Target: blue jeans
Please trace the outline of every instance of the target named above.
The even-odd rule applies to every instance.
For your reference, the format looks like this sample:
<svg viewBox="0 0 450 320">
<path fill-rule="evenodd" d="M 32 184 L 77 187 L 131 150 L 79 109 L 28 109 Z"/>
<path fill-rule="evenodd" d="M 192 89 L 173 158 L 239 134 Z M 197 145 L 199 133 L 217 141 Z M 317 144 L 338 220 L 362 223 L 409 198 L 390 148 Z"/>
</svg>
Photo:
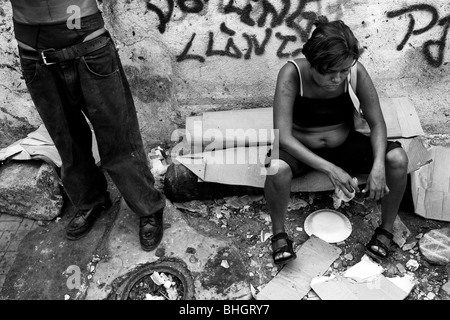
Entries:
<svg viewBox="0 0 450 320">
<path fill-rule="evenodd" d="M 24 58 L 20 47 L 19 53 L 24 79 L 35 106 L 62 159 L 61 177 L 64 188 L 73 205 L 82 210 L 89 209 L 97 205 L 107 203 L 109 199 L 106 179 L 101 169 L 97 166 L 93 157 L 91 129 L 85 117 L 91 122 L 97 140 L 102 168 L 107 171 L 131 210 L 140 216 L 151 216 L 157 211 L 165 207 L 165 198 L 154 186 L 154 178 L 149 168 L 144 150 L 134 103 L 130 89 L 117 50 L 111 38 L 106 46 L 90 54 L 71 60 L 51 65 L 45 65 L 38 61 Z"/>
</svg>

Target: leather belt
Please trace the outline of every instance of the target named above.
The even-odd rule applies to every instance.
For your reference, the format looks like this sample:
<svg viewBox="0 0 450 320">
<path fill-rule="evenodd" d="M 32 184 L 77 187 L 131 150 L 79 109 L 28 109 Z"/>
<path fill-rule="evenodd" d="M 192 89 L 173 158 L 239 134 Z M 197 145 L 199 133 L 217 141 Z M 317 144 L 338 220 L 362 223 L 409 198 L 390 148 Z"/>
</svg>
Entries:
<svg viewBox="0 0 450 320">
<path fill-rule="evenodd" d="M 100 49 L 106 46 L 111 39 L 106 36 L 98 36 L 96 38 L 61 49 L 56 50 L 52 48 L 39 51 L 33 51 L 20 48 L 21 54 L 24 58 L 34 60 L 41 61 L 45 65 L 50 65 L 69 60 L 72 60 L 90 53 Z"/>
</svg>

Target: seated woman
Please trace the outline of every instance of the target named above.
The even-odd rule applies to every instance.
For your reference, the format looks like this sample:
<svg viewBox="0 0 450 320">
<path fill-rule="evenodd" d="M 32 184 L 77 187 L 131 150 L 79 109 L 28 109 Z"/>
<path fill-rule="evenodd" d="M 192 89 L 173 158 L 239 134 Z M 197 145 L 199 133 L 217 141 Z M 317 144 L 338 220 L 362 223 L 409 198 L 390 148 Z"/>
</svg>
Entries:
<svg viewBox="0 0 450 320">
<path fill-rule="evenodd" d="M 279 149 L 275 145 L 267 164 L 275 173 L 267 175 L 265 183 L 265 195 L 272 222 L 272 249 L 274 264 L 284 264 L 296 257 L 292 243 L 285 231 L 285 218 L 290 198 L 291 182 L 294 177 L 300 176 L 313 169 L 323 172 L 328 176 L 336 191 L 341 190 L 347 196 L 351 196 L 353 191 L 360 192 L 357 184 L 352 178 L 351 173 L 368 173 L 367 182 L 363 190 L 369 198 L 377 201 L 381 199 L 382 209 L 382 221 L 367 246 L 367 253 L 378 258 L 384 258 L 388 256 L 392 239 L 393 226 L 407 182 L 408 157 L 399 143 L 387 141 L 387 131 L 376 90 L 368 73 L 362 63 L 358 61 L 361 53 L 358 41 L 348 26 L 341 21 L 328 22 L 325 17 L 320 17 L 315 24 L 315 29 L 303 48 L 304 58 L 295 59 L 285 64 L 279 72 L 277 80 L 273 106 L 274 128 L 278 130 L 279 138 Z M 355 93 L 361 103 L 361 109 L 370 128 L 370 137 L 355 131 L 353 121 L 354 106 L 348 90 L 352 90 L 348 80 L 353 65 L 357 71 L 357 87 Z M 273 155 L 279 150 L 278 158 Z"/>
</svg>

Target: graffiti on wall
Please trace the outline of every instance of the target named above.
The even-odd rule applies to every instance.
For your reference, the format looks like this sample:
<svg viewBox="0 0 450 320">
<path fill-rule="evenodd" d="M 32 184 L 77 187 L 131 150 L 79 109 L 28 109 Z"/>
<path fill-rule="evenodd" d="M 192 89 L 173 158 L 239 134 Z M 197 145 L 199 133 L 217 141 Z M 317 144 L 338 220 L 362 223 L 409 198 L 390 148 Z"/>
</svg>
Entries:
<svg viewBox="0 0 450 320">
<path fill-rule="evenodd" d="M 178 62 L 191 59 L 204 63 L 207 57 L 216 56 L 224 56 L 237 59 L 249 59 L 254 55 L 260 56 L 264 54 L 269 43 L 277 48 L 276 55 L 280 58 L 295 57 L 301 54 L 301 46 L 307 39 L 313 27 L 314 22 L 319 14 L 318 12 L 307 10 L 307 4 L 316 4 L 320 7 L 321 0 L 279 0 L 278 7 L 273 5 L 273 1 L 265 0 L 255 0 L 249 1 L 244 5 L 237 5 L 234 0 L 220 0 L 219 11 L 224 15 L 237 15 L 240 22 L 246 26 L 264 30 L 264 35 L 259 37 L 255 34 L 245 32 L 239 33 L 223 21 L 220 25 L 220 34 L 228 37 L 224 46 L 219 48 L 213 31 L 209 31 L 204 55 L 193 54 L 191 49 L 197 37 L 197 33 L 193 33 L 190 37 L 182 52 L 177 57 Z M 164 6 L 158 6 L 147 0 L 147 10 L 154 12 L 159 20 L 158 31 L 165 34 L 167 28 L 167 24 L 171 21 L 176 5 L 183 14 L 199 14 L 205 10 L 210 0 L 165 0 Z M 339 8 L 342 0 L 338 0 L 333 7 L 337 19 L 342 12 Z M 275 32 L 274 29 L 284 24 L 292 33 Z M 248 47 L 242 51 L 236 41 L 244 40 Z M 298 46 L 293 50 L 287 50 L 289 45 Z"/>
<path fill-rule="evenodd" d="M 406 14 L 408 15 L 409 21 L 406 33 L 403 39 L 397 47 L 397 51 L 401 51 L 408 42 L 412 36 L 423 34 L 436 27 L 442 28 L 440 39 L 431 39 L 424 42 L 422 48 L 423 55 L 429 64 L 434 67 L 438 67 L 442 65 L 444 59 L 447 37 L 450 25 L 450 14 L 440 19 L 438 11 L 435 7 L 427 4 L 416 4 L 400 9 L 388 12 L 387 13 L 387 18 L 394 18 Z M 414 14 L 421 14 L 425 13 L 431 16 L 429 23 L 425 26 L 420 28 L 416 28 L 416 20 Z"/>
<path fill-rule="evenodd" d="M 237 59 L 250 59 L 254 56 L 265 55 L 268 45 L 277 48 L 276 55 L 280 58 L 294 57 L 300 56 L 303 44 L 308 39 L 317 16 L 333 12 L 332 20 L 342 18 L 342 7 L 347 5 L 347 0 L 337 0 L 328 5 L 329 12 L 322 12 L 322 0 L 278 0 L 276 7 L 273 0 L 253 0 L 241 1 L 239 6 L 236 0 L 219 0 L 218 11 L 224 15 L 236 15 L 241 23 L 246 27 L 265 31 L 258 36 L 249 32 L 237 32 L 241 29 L 239 25 L 231 27 L 224 22 L 220 23 L 220 33 L 209 31 L 207 35 L 205 48 L 203 54 L 193 53 L 193 47 L 200 39 L 195 31 L 188 38 L 183 50 L 177 57 L 177 61 L 196 60 L 203 63 L 208 57 L 221 56 Z M 392 19 L 406 14 L 409 21 L 405 35 L 396 48 L 400 52 L 412 37 L 420 35 L 436 28 L 441 28 L 441 35 L 439 39 L 430 39 L 423 43 L 422 52 L 427 62 L 434 67 L 442 66 L 444 60 L 447 37 L 450 25 L 450 15 L 440 18 L 438 10 L 434 6 L 427 4 L 414 4 L 403 8 L 390 11 L 386 13 L 387 17 Z M 157 15 L 159 22 L 158 29 L 161 34 L 165 33 L 168 25 L 174 18 L 175 7 L 184 15 L 193 14 L 201 15 L 206 13 L 211 0 L 160 0 L 156 6 L 155 1 L 146 0 L 146 9 Z M 416 15 L 430 15 L 430 20 L 426 26 L 417 27 Z M 277 32 L 273 29 L 284 25 L 283 32 Z M 227 38 L 224 42 L 216 39 L 223 36 Z M 243 40 L 247 48 L 241 50 L 243 46 Z M 311 10 L 311 5 L 315 5 L 315 10 Z"/>
</svg>

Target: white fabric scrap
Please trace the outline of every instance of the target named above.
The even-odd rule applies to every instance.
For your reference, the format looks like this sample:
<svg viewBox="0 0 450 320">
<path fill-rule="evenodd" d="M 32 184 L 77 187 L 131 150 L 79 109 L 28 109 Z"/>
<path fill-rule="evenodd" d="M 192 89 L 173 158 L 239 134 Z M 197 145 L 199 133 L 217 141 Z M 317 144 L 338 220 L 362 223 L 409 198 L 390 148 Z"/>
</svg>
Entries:
<svg viewBox="0 0 450 320">
<path fill-rule="evenodd" d="M 333 201 L 333 205 L 335 209 L 337 209 L 341 206 L 342 202 L 346 202 L 346 203 L 353 199 L 355 196 L 356 192 L 354 189 L 350 197 L 347 197 L 341 189 L 336 189 L 333 195 L 332 194 Z M 354 177 L 353 180 L 357 185 L 358 183 L 358 181 L 356 177 Z"/>
<path fill-rule="evenodd" d="M 360 259 L 362 260 L 345 271 L 344 277 L 349 278 L 355 281 L 360 283 L 365 282 L 371 282 L 383 273 L 384 270 L 382 266 L 375 262 L 366 255 L 365 255 Z"/>
</svg>

